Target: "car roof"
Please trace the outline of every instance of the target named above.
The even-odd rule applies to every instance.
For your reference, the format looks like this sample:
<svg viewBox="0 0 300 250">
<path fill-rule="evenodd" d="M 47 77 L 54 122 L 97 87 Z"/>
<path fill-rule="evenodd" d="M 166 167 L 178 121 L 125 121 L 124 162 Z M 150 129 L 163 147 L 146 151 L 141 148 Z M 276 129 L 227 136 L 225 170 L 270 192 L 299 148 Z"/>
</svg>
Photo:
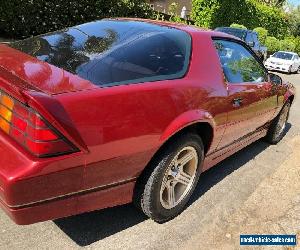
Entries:
<svg viewBox="0 0 300 250">
<path fill-rule="evenodd" d="M 144 22 L 160 26 L 171 27 L 169 28 L 174 28 L 190 33 L 191 35 L 196 34 L 200 34 L 204 36 L 217 37 L 232 38 L 230 39 L 240 40 L 240 39 L 236 37 L 226 33 L 213 30 L 193 25 L 188 25 L 186 24 L 173 22 L 156 20 L 137 18 L 110 18 L 107 20 L 118 20 L 142 22 Z"/>
<path fill-rule="evenodd" d="M 248 32 L 246 31 L 253 32 L 250 30 L 241 28 L 235 27 L 218 27 L 215 29 L 221 29 L 234 30 L 238 30 Z"/>
<path fill-rule="evenodd" d="M 214 30 L 220 30 L 218 29 L 223 30 L 221 29 L 226 30 L 233 30 L 242 31 L 246 33 L 251 33 L 258 34 L 256 31 L 252 30 L 246 29 L 235 27 L 218 27 Z"/>
</svg>

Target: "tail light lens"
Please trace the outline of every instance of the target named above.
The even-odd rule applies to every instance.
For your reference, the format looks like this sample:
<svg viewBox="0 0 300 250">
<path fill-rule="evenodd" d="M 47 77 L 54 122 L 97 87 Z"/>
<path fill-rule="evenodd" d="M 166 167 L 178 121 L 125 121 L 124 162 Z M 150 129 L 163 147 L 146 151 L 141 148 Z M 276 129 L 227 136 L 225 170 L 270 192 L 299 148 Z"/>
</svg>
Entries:
<svg viewBox="0 0 300 250">
<path fill-rule="evenodd" d="M 63 136 L 50 125 L 34 110 L 22 104 L 6 94 L 0 91 L 0 130 L 11 136 L 15 140 L 37 157 L 47 157 L 71 153 L 78 150 Z"/>
</svg>

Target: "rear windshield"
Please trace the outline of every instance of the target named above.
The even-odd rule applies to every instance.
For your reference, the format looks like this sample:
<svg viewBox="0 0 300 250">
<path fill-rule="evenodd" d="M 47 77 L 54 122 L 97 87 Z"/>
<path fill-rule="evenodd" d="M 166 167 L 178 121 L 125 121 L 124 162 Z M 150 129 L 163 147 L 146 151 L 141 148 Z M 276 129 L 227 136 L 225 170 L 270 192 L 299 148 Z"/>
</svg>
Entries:
<svg viewBox="0 0 300 250">
<path fill-rule="evenodd" d="M 27 39 L 9 44 L 10 46 L 46 62 L 78 75 L 83 78 L 89 80 L 97 85 L 113 85 L 180 78 L 184 76 L 188 68 L 191 46 L 191 39 L 190 35 L 183 31 L 172 28 L 142 22 L 118 20 L 103 20 L 77 26 L 60 31 Z"/>
<path fill-rule="evenodd" d="M 246 36 L 246 30 L 241 29 L 225 28 L 216 28 L 216 31 L 223 32 L 237 37 L 241 39 L 241 40 L 245 40 Z"/>
</svg>

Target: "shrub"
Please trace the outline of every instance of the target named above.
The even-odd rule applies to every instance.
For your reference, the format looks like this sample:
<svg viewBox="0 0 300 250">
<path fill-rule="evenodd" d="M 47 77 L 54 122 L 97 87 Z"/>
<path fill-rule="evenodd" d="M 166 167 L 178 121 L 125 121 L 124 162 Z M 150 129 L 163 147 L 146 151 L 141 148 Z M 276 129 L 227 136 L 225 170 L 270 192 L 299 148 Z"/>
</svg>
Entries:
<svg viewBox="0 0 300 250">
<path fill-rule="evenodd" d="M 193 0 L 192 3 L 192 15 L 191 13 L 192 18 L 195 22 L 195 24 L 202 27 L 211 28 L 215 28 L 216 26 L 215 22 L 214 17 L 219 9 L 220 8 L 220 4 L 219 0 L 213 0 L 209 1 L 205 0 Z M 222 26 L 224 25 L 219 25 Z"/>
<path fill-rule="evenodd" d="M 234 23 L 229 26 L 233 28 L 247 29 L 248 28 L 243 25 Z"/>
<path fill-rule="evenodd" d="M 294 51 L 300 55 L 300 36 L 298 36 L 294 38 L 295 48 L 295 50 Z"/>
<path fill-rule="evenodd" d="M 258 27 L 253 30 L 258 33 L 258 37 L 261 44 L 264 45 L 265 45 L 267 36 L 268 36 L 268 30 L 265 30 L 267 29 L 260 27 Z"/>
<path fill-rule="evenodd" d="M 275 52 L 279 50 L 280 50 L 280 42 L 277 38 L 270 36 L 269 36 L 266 38 L 265 45 L 268 49 L 269 52 Z"/>
<path fill-rule="evenodd" d="M 285 37 L 288 32 L 288 28 L 289 24 L 284 12 L 281 9 L 261 4 L 255 4 L 257 8 L 257 15 L 256 19 L 257 19 L 256 25 L 262 27 L 268 30 L 268 33 L 272 36 L 274 36 L 281 39 Z"/>
<path fill-rule="evenodd" d="M 288 22 L 282 9 L 262 4 L 254 0 L 213 0 L 209 1 L 205 0 L 192 0 L 193 6 L 192 17 L 197 25 L 212 28 L 223 26 L 228 26 L 233 23 L 238 23 L 245 26 L 249 29 L 253 29 L 259 26 L 268 30 L 270 35 L 281 37 L 288 32 Z"/>
<path fill-rule="evenodd" d="M 0 34 L 16 38 L 20 38 L 43 33 L 67 27 L 86 22 L 107 17 L 115 17 L 119 16 L 124 17 L 153 17 L 153 12 L 150 8 L 150 6 L 143 1 L 137 0 L 79 0 L 81 1 L 73 0 L 67 1 L 63 0 L 10 0 L 8 1 L 0 1 Z"/>
<path fill-rule="evenodd" d="M 289 51 L 294 52 L 295 50 L 296 45 L 295 44 L 293 38 L 286 38 L 283 40 L 281 40 L 279 44 L 280 44 L 280 50 L 285 51 Z"/>
</svg>

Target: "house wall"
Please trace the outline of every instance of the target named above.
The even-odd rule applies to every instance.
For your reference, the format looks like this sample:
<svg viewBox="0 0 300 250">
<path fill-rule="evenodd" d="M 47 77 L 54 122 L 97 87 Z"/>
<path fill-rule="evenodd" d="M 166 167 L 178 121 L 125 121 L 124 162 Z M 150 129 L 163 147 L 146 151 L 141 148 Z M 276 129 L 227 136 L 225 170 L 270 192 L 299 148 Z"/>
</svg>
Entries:
<svg viewBox="0 0 300 250">
<path fill-rule="evenodd" d="M 155 10 L 156 10 L 163 13 L 168 13 L 168 8 L 170 4 L 174 2 L 178 3 L 178 13 L 176 14 L 180 15 L 182 8 L 185 6 L 187 10 L 187 14 L 189 14 L 192 8 L 192 1 L 190 0 L 153 0 L 148 0 L 148 3 L 153 5 Z"/>
</svg>

